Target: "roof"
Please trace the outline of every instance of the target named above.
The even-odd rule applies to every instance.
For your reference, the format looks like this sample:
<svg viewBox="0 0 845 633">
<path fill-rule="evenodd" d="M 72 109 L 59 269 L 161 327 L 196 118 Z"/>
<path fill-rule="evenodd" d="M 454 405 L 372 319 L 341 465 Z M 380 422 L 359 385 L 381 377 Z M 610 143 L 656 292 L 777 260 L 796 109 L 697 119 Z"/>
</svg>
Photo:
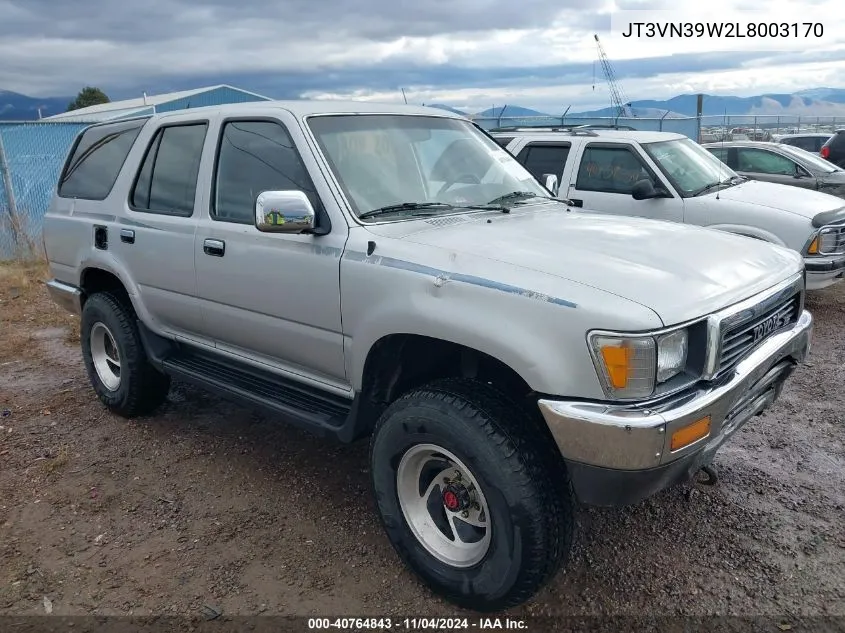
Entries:
<svg viewBox="0 0 845 633">
<path fill-rule="evenodd" d="M 46 120 L 81 120 L 90 121 L 105 120 L 119 116 L 124 116 L 124 112 L 130 114 L 134 111 L 142 111 L 152 106 L 156 106 L 222 88 L 226 88 L 254 96 L 264 100 L 270 99 L 262 95 L 224 84 L 188 90 L 154 95 L 148 95 L 137 98 L 118 101 L 95 105 L 47 117 Z"/>
<path fill-rule="evenodd" d="M 831 132 L 803 132 L 799 133 L 790 133 L 780 134 L 776 136 L 780 139 L 786 138 L 809 137 L 822 137 L 826 138 L 831 136 L 835 133 Z"/>
<path fill-rule="evenodd" d="M 464 116 L 435 107 L 361 101 L 331 100 L 270 100 L 198 107 L 185 110 L 166 112 L 153 115 L 153 118 L 180 116 L 188 114 L 196 116 L 203 114 L 220 113 L 225 116 L 236 116 L 252 111 L 266 111 L 270 109 L 285 109 L 298 117 L 322 114 L 413 114 L 446 118 L 467 119 Z"/>
<path fill-rule="evenodd" d="M 718 141 L 701 144 L 705 147 L 745 147 L 770 148 L 778 150 L 783 149 L 784 144 L 766 141 L 742 140 L 735 140 L 733 141 L 727 140 L 725 141 Z"/>
<path fill-rule="evenodd" d="M 568 136 L 584 136 L 597 137 L 603 139 L 623 141 L 624 140 L 631 140 L 641 143 L 646 143 L 673 140 L 687 139 L 688 137 L 682 134 L 669 132 L 649 131 L 635 130 L 637 131 L 598 129 L 574 129 L 570 131 L 565 130 L 557 131 L 540 129 L 536 131 L 523 128 L 519 130 L 512 130 L 505 132 L 492 132 L 491 136 L 506 136 L 518 138 L 528 137 L 534 139 L 556 140 Z"/>
</svg>

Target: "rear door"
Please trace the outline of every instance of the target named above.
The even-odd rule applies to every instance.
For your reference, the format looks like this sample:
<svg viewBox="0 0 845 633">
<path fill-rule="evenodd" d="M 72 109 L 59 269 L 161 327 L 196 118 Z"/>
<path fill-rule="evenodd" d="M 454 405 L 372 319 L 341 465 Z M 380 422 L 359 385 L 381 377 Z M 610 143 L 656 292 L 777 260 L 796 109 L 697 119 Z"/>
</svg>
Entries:
<svg viewBox="0 0 845 633">
<path fill-rule="evenodd" d="M 203 325 L 201 311 L 197 302 L 194 256 L 194 237 L 196 230 L 196 214 L 204 198 L 196 192 L 203 148 L 208 136 L 209 118 L 179 115 L 163 119 L 159 127 L 146 129 L 134 147 L 132 164 L 139 166 L 127 177 L 124 217 L 114 249 L 126 263 L 138 287 L 140 298 L 156 325 L 166 333 L 196 342 L 208 342 L 202 337 Z"/>
<path fill-rule="evenodd" d="M 564 141 L 530 141 L 519 150 L 516 158 L 539 182 L 544 183 L 544 175 L 553 174 L 557 176 L 559 182 L 563 182 L 563 173 L 571 148 L 571 143 Z"/>
<path fill-rule="evenodd" d="M 649 158 L 642 153 L 636 144 L 601 141 L 591 141 L 583 144 L 573 163 L 573 172 L 567 175 L 569 187 L 568 195 L 563 187 L 560 196 L 568 198 L 586 211 L 619 215 L 625 215 L 672 221 L 683 222 L 683 200 L 674 193 L 673 189 L 658 171 Z M 642 179 L 650 179 L 655 186 L 666 190 L 671 197 L 637 200 L 632 197 L 632 190 L 635 183 Z"/>
</svg>

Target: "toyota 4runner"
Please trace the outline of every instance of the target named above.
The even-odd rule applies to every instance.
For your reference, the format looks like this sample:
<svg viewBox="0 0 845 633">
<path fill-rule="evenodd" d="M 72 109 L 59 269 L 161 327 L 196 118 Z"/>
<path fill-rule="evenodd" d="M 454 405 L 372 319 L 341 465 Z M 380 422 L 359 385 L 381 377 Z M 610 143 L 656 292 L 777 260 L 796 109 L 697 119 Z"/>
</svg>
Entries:
<svg viewBox="0 0 845 633">
<path fill-rule="evenodd" d="M 472 122 L 447 112 L 421 107 L 298 101 L 201 108 L 91 126 L 80 134 L 69 154 L 43 228 L 52 279 L 47 286 L 56 302 L 81 315 L 81 353 L 95 393 L 108 408 L 123 417 L 150 413 L 166 399 L 171 377 L 256 406 L 317 433 L 348 442 L 369 436 L 372 490 L 387 536 L 404 562 L 437 591 L 459 604 L 479 610 L 498 610 L 525 601 L 566 562 L 572 541 L 574 501 L 604 505 L 633 504 L 708 467 L 721 444 L 777 398 L 787 378 L 809 350 L 813 318 L 804 308 L 805 282 L 802 258 L 792 250 L 726 233 L 653 220 L 573 212 Z"/>
</svg>

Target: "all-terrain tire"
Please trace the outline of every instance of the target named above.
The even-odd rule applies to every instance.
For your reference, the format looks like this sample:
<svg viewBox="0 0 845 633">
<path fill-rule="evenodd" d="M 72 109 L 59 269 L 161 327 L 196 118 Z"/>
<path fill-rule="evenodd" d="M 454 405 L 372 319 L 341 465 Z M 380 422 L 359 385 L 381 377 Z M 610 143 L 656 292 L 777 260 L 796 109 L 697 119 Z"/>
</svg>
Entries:
<svg viewBox="0 0 845 633">
<path fill-rule="evenodd" d="M 149 363 L 139 334 L 135 312 L 129 302 L 112 294 L 103 292 L 94 294 L 85 300 L 81 320 L 81 345 L 83 358 L 92 387 L 103 404 L 114 413 L 129 418 L 150 413 L 163 403 L 169 391 L 170 378 L 156 369 Z M 119 359 L 119 383 L 116 388 L 109 388 L 101 378 L 95 366 L 92 350 L 92 330 L 102 333 L 103 325 L 116 346 Z"/>
<path fill-rule="evenodd" d="M 390 405 L 377 422 L 370 445 L 371 476 L 381 520 L 388 537 L 401 559 L 432 589 L 457 605 L 483 612 L 497 611 L 518 605 L 533 596 L 567 562 L 572 544 L 574 494 L 562 459 L 549 434 L 522 407 L 490 385 L 470 379 L 443 379 L 413 390 Z M 414 533 L 400 503 L 397 476 L 402 458 L 425 445 L 436 445 L 453 454 L 467 467 L 479 485 L 489 509 L 491 537 L 484 557 L 472 566 L 456 567 L 433 555 Z"/>
</svg>

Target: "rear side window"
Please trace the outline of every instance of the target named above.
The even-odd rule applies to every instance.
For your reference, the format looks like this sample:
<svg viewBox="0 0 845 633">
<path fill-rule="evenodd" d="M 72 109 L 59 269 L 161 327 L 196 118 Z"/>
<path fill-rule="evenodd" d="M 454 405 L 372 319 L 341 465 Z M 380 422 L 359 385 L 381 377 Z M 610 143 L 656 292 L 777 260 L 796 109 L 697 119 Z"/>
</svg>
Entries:
<svg viewBox="0 0 845 633">
<path fill-rule="evenodd" d="M 494 137 L 495 142 L 501 147 L 506 149 L 508 144 L 513 140 L 513 137 Z"/>
<path fill-rule="evenodd" d="M 138 211 L 188 217 L 193 214 L 200 162 L 207 129 L 207 123 L 193 123 L 190 124 L 165 126 L 159 129 L 148 148 L 134 185 L 130 199 L 131 208 Z"/>
<path fill-rule="evenodd" d="M 73 150 L 59 180 L 58 193 L 59 197 L 93 200 L 103 200 L 109 195 L 128 154 L 146 120 L 139 120 L 123 123 L 91 127 L 83 133 Z"/>
<path fill-rule="evenodd" d="M 550 174 L 561 175 L 567 160 L 570 149 L 570 144 L 565 143 L 561 144 L 529 144 L 518 153 L 517 159 L 537 180 L 542 181 L 543 174 Z"/>
</svg>

